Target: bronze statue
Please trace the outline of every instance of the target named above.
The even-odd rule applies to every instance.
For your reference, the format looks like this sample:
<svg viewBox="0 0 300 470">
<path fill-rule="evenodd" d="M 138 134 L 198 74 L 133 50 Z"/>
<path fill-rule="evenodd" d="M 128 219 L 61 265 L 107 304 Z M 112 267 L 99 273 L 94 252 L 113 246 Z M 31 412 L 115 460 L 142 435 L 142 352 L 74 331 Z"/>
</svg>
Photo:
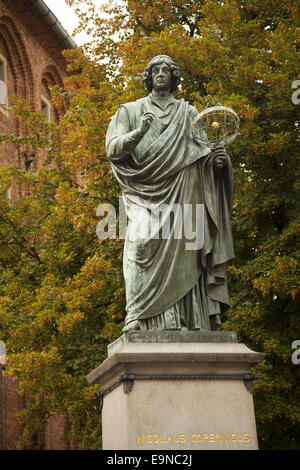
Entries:
<svg viewBox="0 0 300 470">
<path fill-rule="evenodd" d="M 232 199 L 232 170 L 230 160 L 223 146 L 217 146 L 212 150 L 194 139 L 192 130 L 198 111 L 186 101 L 175 99 L 172 93 L 176 91 L 181 81 L 180 69 L 171 58 L 164 54 L 152 59 L 143 74 L 143 81 L 149 96 L 130 103 L 123 104 L 112 118 L 107 132 L 106 149 L 115 175 L 120 185 L 129 222 L 124 249 L 124 274 L 126 289 L 126 315 L 124 331 L 135 329 L 146 330 L 181 329 L 209 331 L 217 329 L 221 322 L 220 315 L 229 308 L 225 263 L 234 257 L 230 218 Z M 203 210 L 200 229 L 191 219 L 195 216 L 190 213 L 188 218 L 195 228 L 202 231 L 203 239 L 201 245 L 187 248 L 187 240 L 176 233 L 177 222 L 182 220 L 173 208 L 196 208 L 201 206 Z M 155 216 L 162 206 L 170 208 L 168 237 L 160 236 L 164 228 L 164 220 Z M 142 237 L 133 237 L 134 233 L 146 228 L 150 230 Z"/>
</svg>

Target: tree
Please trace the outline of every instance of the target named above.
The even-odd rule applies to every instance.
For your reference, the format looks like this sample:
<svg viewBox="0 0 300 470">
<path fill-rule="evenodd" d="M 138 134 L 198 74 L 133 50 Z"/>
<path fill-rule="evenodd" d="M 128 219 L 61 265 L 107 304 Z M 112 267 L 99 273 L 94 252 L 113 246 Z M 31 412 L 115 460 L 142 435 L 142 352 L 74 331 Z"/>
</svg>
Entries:
<svg viewBox="0 0 300 470">
<path fill-rule="evenodd" d="M 94 394 L 98 387 L 89 387 L 84 376 L 105 358 L 107 343 L 121 334 L 120 322 L 125 308 L 121 265 L 122 259 L 121 243 L 117 240 L 98 241 L 96 233 L 96 209 L 101 201 L 117 199 L 117 190 L 103 148 L 106 116 L 101 112 L 106 92 L 91 86 L 92 80 L 97 83 L 103 78 L 100 68 L 92 65 L 77 51 L 79 71 L 66 85 L 66 91 L 53 89 L 53 100 L 58 104 L 68 101 L 68 111 L 58 126 L 47 122 L 42 115 L 30 112 L 28 103 L 16 100 L 13 111 L 23 122 L 29 137 L 0 136 L 2 141 L 10 141 L 27 149 L 47 152 L 46 166 L 36 173 L 26 172 L 14 167 L 0 168 L 0 194 L 10 187 L 12 178 L 28 195 L 15 202 L 0 198 L 0 323 L 1 337 L 7 343 L 9 368 L 7 372 L 18 380 L 21 392 L 31 399 L 28 406 L 19 416 L 25 428 L 20 443 L 21 448 L 30 448 L 32 435 L 41 429 L 51 415 L 66 411 L 70 418 L 71 426 L 65 437 L 78 441 L 82 448 L 101 448 L 101 427 L 99 421 L 99 403 Z M 84 169 L 85 177 L 79 177 Z"/>
<path fill-rule="evenodd" d="M 58 106 L 63 102 L 69 107 L 57 130 L 47 128 L 41 119 L 38 134 L 32 123 L 36 115 L 25 114 L 31 135 L 17 144 L 48 147 L 49 158 L 59 163 L 59 169 L 44 169 L 35 175 L 12 169 L 0 171 L 3 188 L 11 176 L 30 188 L 30 195 L 13 205 L 0 201 L 0 229 L 3 242 L 0 257 L 0 336 L 8 342 L 10 370 L 33 400 L 23 418 L 27 423 L 23 441 L 52 414 L 58 411 L 67 411 L 71 417 L 70 435 L 78 439 L 83 448 L 100 448 L 99 410 L 95 409 L 94 388 L 87 388 L 84 376 L 105 357 L 106 344 L 120 334 L 124 315 L 124 290 L 121 265 L 122 243 L 119 239 L 99 242 L 95 234 L 95 210 L 99 203 L 108 202 L 117 206 L 118 188 L 105 155 L 104 141 L 109 118 L 122 102 L 134 100 L 144 95 L 140 75 L 148 60 L 159 53 L 169 54 L 180 66 L 185 77 L 178 95 L 188 100 L 199 109 L 203 108 L 205 94 L 214 95 L 237 112 L 241 119 L 241 134 L 228 151 L 233 163 L 235 184 L 233 222 L 236 257 L 228 268 L 232 307 L 222 328 L 237 331 L 239 339 L 255 350 L 266 352 L 266 360 L 255 369 L 260 377 L 254 383 L 254 395 L 260 447 L 268 449 L 297 448 L 299 435 L 299 365 L 291 363 L 292 346 L 299 330 L 296 238 L 298 223 L 296 188 L 297 148 L 299 144 L 299 108 L 291 100 L 292 84 L 299 76 L 299 5 L 291 0 L 276 1 L 213 0 L 168 2 L 156 0 L 109 2 L 98 17 L 90 1 L 68 0 L 69 4 L 76 4 L 82 21 L 81 28 L 89 28 L 95 39 L 81 51 L 65 52 L 71 74 L 65 84 L 65 91 L 53 88 L 53 102 Z M 74 175 L 81 172 L 85 174 L 83 183 L 74 182 Z M 16 103 L 16 111 L 24 118 L 24 103 Z"/>
</svg>

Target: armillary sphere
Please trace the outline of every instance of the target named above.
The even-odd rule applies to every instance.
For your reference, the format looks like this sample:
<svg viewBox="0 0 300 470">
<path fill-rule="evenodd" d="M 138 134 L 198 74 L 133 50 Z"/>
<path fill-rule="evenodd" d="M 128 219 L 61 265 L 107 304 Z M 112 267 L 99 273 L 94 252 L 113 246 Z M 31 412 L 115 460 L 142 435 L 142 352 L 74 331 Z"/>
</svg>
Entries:
<svg viewBox="0 0 300 470">
<path fill-rule="evenodd" d="M 223 106 L 219 102 L 216 106 L 209 104 L 207 106 L 202 112 L 200 112 L 192 124 L 192 131 L 194 140 L 198 143 L 213 149 L 217 145 L 227 145 L 233 141 L 239 133 L 239 117 L 231 108 Z"/>
</svg>

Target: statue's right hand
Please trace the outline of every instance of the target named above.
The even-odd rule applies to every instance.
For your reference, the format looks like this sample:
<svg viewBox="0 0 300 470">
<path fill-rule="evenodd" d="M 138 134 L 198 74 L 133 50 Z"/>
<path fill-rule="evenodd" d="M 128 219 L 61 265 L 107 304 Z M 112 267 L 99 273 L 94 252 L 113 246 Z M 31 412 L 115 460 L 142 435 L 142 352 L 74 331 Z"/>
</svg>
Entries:
<svg viewBox="0 0 300 470">
<path fill-rule="evenodd" d="M 139 130 L 142 134 L 146 134 L 148 131 L 153 120 L 155 116 L 154 113 L 149 112 L 145 112 L 142 116 L 139 128 Z"/>
</svg>

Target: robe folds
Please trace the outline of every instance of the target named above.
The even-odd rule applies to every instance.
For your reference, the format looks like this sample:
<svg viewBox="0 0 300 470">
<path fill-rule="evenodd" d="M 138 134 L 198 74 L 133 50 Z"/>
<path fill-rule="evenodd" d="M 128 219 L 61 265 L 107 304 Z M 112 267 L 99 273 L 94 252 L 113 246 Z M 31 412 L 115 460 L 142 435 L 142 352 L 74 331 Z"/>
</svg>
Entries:
<svg viewBox="0 0 300 470">
<path fill-rule="evenodd" d="M 209 315 L 217 315 L 227 310 L 229 305 L 225 263 L 234 257 L 230 218 L 233 188 L 231 163 L 228 157 L 228 163 L 220 172 L 214 172 L 212 150 L 194 141 L 192 133 L 192 123 L 199 112 L 185 100 L 176 100 L 171 96 L 169 106 L 162 112 L 150 96 L 122 105 L 111 119 L 106 138 L 106 149 L 114 174 L 120 185 L 128 219 L 128 225 L 123 254 L 123 268 L 126 290 L 126 324 L 135 320 L 156 320 L 163 313 L 176 306 L 177 310 L 187 309 L 183 323 L 189 329 L 209 330 Z M 200 231 L 198 239 L 204 241 L 196 248 L 190 249 L 186 236 L 178 236 L 176 223 L 184 218 L 184 207 L 193 208 L 190 223 L 192 229 Z M 134 132 L 138 127 L 143 114 L 150 111 L 156 115 L 149 130 L 137 143 Z M 162 207 L 172 208 L 168 215 L 168 237 L 162 237 L 162 232 L 165 228 L 164 216 L 156 217 Z M 196 205 L 203 204 L 204 210 L 200 228 L 195 221 Z M 181 215 L 171 211 L 173 207 L 182 209 Z"/>
</svg>

